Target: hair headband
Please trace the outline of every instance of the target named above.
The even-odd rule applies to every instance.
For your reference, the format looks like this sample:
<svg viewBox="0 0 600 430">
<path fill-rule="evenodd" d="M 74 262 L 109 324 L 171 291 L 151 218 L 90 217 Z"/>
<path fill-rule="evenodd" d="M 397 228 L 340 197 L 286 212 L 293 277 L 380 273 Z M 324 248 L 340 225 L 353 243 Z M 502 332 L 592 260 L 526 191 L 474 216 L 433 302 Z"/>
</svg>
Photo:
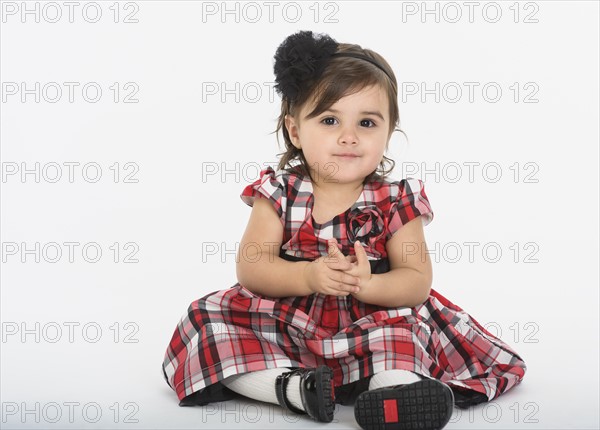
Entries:
<svg viewBox="0 0 600 430">
<path fill-rule="evenodd" d="M 387 75 L 391 82 L 393 82 L 394 81 L 390 75 L 388 73 L 378 62 L 367 56 L 362 55 L 354 53 L 346 52 L 337 52 L 331 55 L 334 56 L 343 56 L 352 57 L 364 60 L 370 62 L 381 70 Z"/>
<path fill-rule="evenodd" d="M 276 81 L 275 90 L 284 98 L 294 102 L 312 84 L 318 80 L 332 57 L 337 56 L 353 57 L 367 61 L 374 65 L 384 72 L 391 82 L 395 82 L 385 69 L 376 61 L 366 56 L 354 53 L 344 52 L 337 52 L 338 42 L 325 34 L 313 38 L 313 31 L 301 31 L 287 37 L 282 44 L 278 47 L 275 55 L 274 70 Z"/>
</svg>

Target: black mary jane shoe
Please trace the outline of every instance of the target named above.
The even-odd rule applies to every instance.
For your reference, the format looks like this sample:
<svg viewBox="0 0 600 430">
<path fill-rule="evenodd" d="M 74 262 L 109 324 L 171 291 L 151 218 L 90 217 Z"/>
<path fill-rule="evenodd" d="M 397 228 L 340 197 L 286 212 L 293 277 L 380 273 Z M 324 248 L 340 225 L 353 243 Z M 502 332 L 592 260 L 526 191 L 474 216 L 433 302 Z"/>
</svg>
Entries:
<svg viewBox="0 0 600 430">
<path fill-rule="evenodd" d="M 295 413 L 302 414 L 307 414 L 312 418 L 320 422 L 331 422 L 333 418 L 335 406 L 335 395 L 333 381 L 333 370 L 327 366 L 320 366 L 316 368 L 297 368 L 291 371 L 283 373 L 276 378 L 276 395 L 280 406 Z M 294 375 L 299 375 L 301 379 L 300 384 L 300 392 L 303 405 L 305 412 L 293 406 L 287 397 L 287 387 L 290 377 Z"/>
<path fill-rule="evenodd" d="M 364 392 L 359 395 L 356 401 L 354 411 L 356 420 L 363 430 L 402 430 L 409 429 L 438 430 L 443 428 L 451 418 L 454 404 L 454 396 L 450 387 L 440 381 L 433 379 L 423 379 L 414 383 L 381 388 Z"/>
</svg>

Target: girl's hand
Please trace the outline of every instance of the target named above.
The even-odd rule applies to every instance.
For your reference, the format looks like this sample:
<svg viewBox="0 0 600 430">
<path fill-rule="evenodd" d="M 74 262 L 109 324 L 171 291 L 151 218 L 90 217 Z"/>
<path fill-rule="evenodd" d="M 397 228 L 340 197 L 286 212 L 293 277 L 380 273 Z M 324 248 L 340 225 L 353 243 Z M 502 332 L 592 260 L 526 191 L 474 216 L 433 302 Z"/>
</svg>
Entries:
<svg viewBox="0 0 600 430">
<path fill-rule="evenodd" d="M 309 263 L 306 267 L 304 273 L 305 281 L 311 291 L 328 295 L 342 296 L 346 296 L 351 293 L 359 293 L 358 278 L 346 272 L 352 270 L 355 265 L 353 262 L 355 259 L 346 257 L 341 253 L 335 244 L 330 244 L 329 249 L 329 254 L 321 257 Z"/>
<path fill-rule="evenodd" d="M 328 258 L 325 259 L 325 263 L 327 263 L 329 267 L 335 270 L 348 271 L 355 267 L 356 267 L 357 260 L 356 256 L 352 255 L 344 256 L 342 252 L 338 248 L 336 239 L 334 238 L 328 240 Z"/>
<path fill-rule="evenodd" d="M 333 259 L 339 260 L 344 259 L 350 264 L 350 268 L 347 268 L 347 266 L 338 268 L 331 266 L 330 267 L 337 270 L 341 270 L 346 274 L 353 276 L 359 280 L 359 291 L 354 291 L 352 292 L 355 297 L 359 298 L 358 293 L 367 289 L 372 277 L 370 264 L 366 253 L 361 243 L 357 240 L 354 244 L 355 255 L 344 256 L 339 249 L 335 239 L 331 239 L 329 242 L 329 256 Z"/>
</svg>

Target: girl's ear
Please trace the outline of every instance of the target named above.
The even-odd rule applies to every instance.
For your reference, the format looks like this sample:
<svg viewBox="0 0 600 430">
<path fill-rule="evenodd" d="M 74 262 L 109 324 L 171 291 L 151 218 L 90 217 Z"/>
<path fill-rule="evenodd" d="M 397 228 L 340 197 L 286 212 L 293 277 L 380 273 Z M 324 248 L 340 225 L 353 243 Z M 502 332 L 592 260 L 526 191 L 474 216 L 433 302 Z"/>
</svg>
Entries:
<svg viewBox="0 0 600 430">
<path fill-rule="evenodd" d="M 285 117 L 285 125 L 292 143 L 296 148 L 300 149 L 299 139 L 298 132 L 298 127 L 292 115 L 286 114 Z"/>
</svg>

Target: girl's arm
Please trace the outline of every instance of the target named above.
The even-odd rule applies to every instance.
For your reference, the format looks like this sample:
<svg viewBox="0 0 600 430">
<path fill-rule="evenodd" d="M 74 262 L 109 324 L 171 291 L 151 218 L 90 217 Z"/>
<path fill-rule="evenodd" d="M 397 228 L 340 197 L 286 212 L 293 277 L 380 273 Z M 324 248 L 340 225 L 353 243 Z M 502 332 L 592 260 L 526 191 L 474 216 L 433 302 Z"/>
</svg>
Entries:
<svg viewBox="0 0 600 430">
<path fill-rule="evenodd" d="M 304 261 L 294 262 L 285 260 L 279 257 L 279 251 L 282 245 L 283 231 L 283 226 L 270 201 L 266 198 L 256 197 L 254 201 L 249 221 L 239 247 L 236 262 L 236 272 L 239 283 L 253 293 L 270 297 L 304 296 L 314 294 L 309 288 L 304 276 L 304 270 L 311 261 Z"/>
<path fill-rule="evenodd" d="M 390 271 L 386 273 L 372 274 L 366 285 L 361 285 L 361 292 L 352 294 L 358 299 L 367 303 L 390 307 L 414 307 L 424 302 L 428 298 L 432 283 L 432 267 L 424 235 L 421 216 L 418 216 L 399 229 L 386 243 L 386 249 L 390 264 Z"/>
</svg>

